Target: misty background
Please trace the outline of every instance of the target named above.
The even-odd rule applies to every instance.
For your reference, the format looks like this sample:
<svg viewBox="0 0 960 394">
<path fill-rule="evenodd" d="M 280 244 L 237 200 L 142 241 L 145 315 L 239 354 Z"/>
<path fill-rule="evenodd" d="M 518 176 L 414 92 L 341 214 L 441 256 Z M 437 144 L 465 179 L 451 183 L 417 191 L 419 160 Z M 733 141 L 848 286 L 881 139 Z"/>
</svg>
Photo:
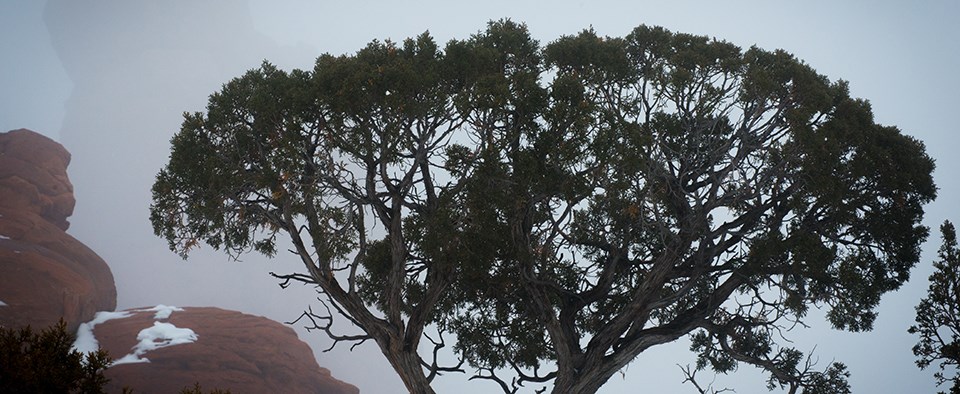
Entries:
<svg viewBox="0 0 960 394">
<path fill-rule="evenodd" d="M 74 156 L 68 171 L 78 201 L 68 232 L 102 256 L 112 269 L 118 289 L 118 310 L 152 305 L 217 306 L 289 322 L 310 304 L 318 307 L 313 290 L 299 285 L 282 291 L 268 272 L 286 273 L 297 269 L 297 260 L 283 254 L 272 260 L 250 254 L 235 262 L 206 246 L 184 261 L 168 250 L 165 241 L 153 235 L 148 218 L 151 184 L 169 155 L 169 140 L 179 129 L 183 111 L 203 111 L 209 94 L 266 59 L 283 69 L 312 69 L 314 59 L 322 53 L 351 54 L 375 39 L 400 41 L 428 30 L 441 45 L 451 39 L 462 39 L 485 28 L 486 21 L 507 17 L 527 24 L 533 36 L 543 44 L 592 26 L 599 35 L 624 36 L 639 24 L 660 25 L 674 31 L 717 37 L 743 47 L 784 48 L 833 80 L 848 79 L 852 95 L 871 101 L 878 124 L 893 125 L 924 142 L 937 165 L 935 179 L 940 189 L 937 201 L 927 206 L 925 224 L 933 230 L 909 284 L 883 298 L 874 331 L 857 334 L 834 331 L 816 310 L 806 321 L 811 327 L 787 335 L 801 351 L 814 349 L 822 367 L 835 360 L 848 364 L 853 392 L 934 392 L 933 370 L 919 371 L 910 349 L 917 340 L 905 331 L 914 322 L 914 307 L 924 295 L 940 241 L 938 228 L 945 218 L 960 222 L 960 175 L 960 138 L 957 127 L 960 81 L 960 2 L 810 1 L 799 4 L 764 1 L 693 2 L 621 1 L 504 1 L 464 2 L 433 0 L 347 2 L 288 0 L 136 2 L 132 1 L 6 0 L 0 2 L 0 132 L 26 127 L 60 141 Z M 403 387 L 373 342 L 349 352 L 344 343 L 325 353 L 331 342 L 324 334 L 295 327 L 300 337 L 311 345 L 321 366 L 330 369 L 334 376 L 372 394 L 403 392 Z M 603 387 L 602 393 L 651 392 L 695 393 L 677 366 L 696 362 L 685 340 L 646 352 Z M 766 377 L 747 365 L 735 374 L 718 378 L 714 387 L 733 387 L 740 393 L 765 392 Z M 465 382 L 469 375 L 453 374 L 438 378 L 437 392 L 492 392 L 498 388 L 488 381 Z M 708 383 L 713 375 L 703 372 L 699 378 Z M 334 328 L 351 329 L 340 321 Z"/>
</svg>

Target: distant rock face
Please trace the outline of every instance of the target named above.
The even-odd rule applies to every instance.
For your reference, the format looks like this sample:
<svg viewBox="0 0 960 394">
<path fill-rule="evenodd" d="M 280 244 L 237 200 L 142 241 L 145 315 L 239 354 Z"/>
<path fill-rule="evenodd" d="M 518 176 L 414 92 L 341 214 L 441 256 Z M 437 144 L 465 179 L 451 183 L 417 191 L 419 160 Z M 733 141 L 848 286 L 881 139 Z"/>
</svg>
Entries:
<svg viewBox="0 0 960 394">
<path fill-rule="evenodd" d="M 237 393 L 297 393 L 356 394 L 360 391 L 353 386 L 333 378 L 328 370 L 319 367 L 309 346 L 300 340 L 291 328 L 265 318 L 211 307 L 174 309 L 158 307 L 112 313 L 109 319 L 92 327 L 92 332 L 100 347 L 107 350 L 118 363 L 107 370 L 106 376 L 111 379 L 107 392 L 121 392 L 126 385 L 138 393 L 174 393 L 198 383 L 206 390 L 217 388 Z"/>
<path fill-rule="evenodd" d="M 0 208 L 4 208 L 37 214 L 64 231 L 70 226 L 66 219 L 73 213 L 75 203 L 73 189 L 66 172 L 71 156 L 62 145 L 42 135 L 26 129 L 19 129 L 0 134 Z"/>
<path fill-rule="evenodd" d="M 0 325 L 15 327 L 25 326 L 44 327 L 55 324 L 62 316 L 66 321 L 70 330 L 76 329 L 80 323 L 91 319 L 98 310 L 113 310 L 116 306 L 116 289 L 113 276 L 108 266 L 97 254 L 65 232 L 69 225 L 67 218 L 72 214 L 75 203 L 72 186 L 65 171 L 70 160 L 70 154 L 57 142 L 29 130 L 21 129 L 0 134 L 0 299 L 5 305 L 0 307 Z"/>
</svg>

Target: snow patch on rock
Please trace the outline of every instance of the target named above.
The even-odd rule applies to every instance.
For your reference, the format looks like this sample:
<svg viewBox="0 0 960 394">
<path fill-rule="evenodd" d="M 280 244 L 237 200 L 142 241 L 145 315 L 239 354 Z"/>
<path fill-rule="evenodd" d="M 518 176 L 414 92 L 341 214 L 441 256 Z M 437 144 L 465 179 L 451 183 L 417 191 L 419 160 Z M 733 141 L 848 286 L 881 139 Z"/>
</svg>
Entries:
<svg viewBox="0 0 960 394">
<path fill-rule="evenodd" d="M 113 362 L 110 366 L 124 364 L 149 362 L 149 359 L 142 357 L 146 352 L 165 347 L 194 342 L 198 339 L 198 335 L 191 329 L 177 327 L 170 323 L 155 321 L 153 326 L 141 330 L 137 336 L 138 344 L 131 348 L 132 352 Z M 173 312 L 185 310 L 176 306 L 158 305 L 153 307 L 120 312 L 98 312 L 90 322 L 82 323 L 78 329 L 77 338 L 73 345 L 73 349 L 82 353 L 93 352 L 99 350 L 99 344 L 94 334 L 94 327 L 109 320 L 126 318 L 140 312 L 155 312 L 153 320 L 167 320 Z M 6 305 L 0 301 L 0 306 Z"/>
<path fill-rule="evenodd" d="M 96 313 L 93 320 L 89 322 L 83 323 L 79 326 L 76 339 L 73 345 L 73 349 L 82 353 L 94 352 L 99 349 L 99 344 L 93 332 L 93 328 L 97 325 L 110 320 L 125 318 L 131 315 L 129 312 L 110 312 L 102 311 Z"/>
<path fill-rule="evenodd" d="M 131 353 L 113 362 L 110 366 L 133 363 L 140 363 L 149 362 L 149 359 L 140 357 L 147 352 L 153 350 L 165 347 L 195 342 L 198 338 L 197 334 L 192 330 L 188 328 L 181 328 L 177 327 L 172 324 L 163 322 L 154 322 L 153 326 L 140 331 L 137 338 L 140 342 L 134 346 Z"/>
<path fill-rule="evenodd" d="M 174 306 L 169 306 L 161 304 L 151 308 L 137 310 L 139 313 L 140 311 L 147 312 L 156 312 L 154 319 L 157 320 L 163 320 L 168 319 L 172 312 L 178 311 L 182 311 L 185 309 Z"/>
</svg>

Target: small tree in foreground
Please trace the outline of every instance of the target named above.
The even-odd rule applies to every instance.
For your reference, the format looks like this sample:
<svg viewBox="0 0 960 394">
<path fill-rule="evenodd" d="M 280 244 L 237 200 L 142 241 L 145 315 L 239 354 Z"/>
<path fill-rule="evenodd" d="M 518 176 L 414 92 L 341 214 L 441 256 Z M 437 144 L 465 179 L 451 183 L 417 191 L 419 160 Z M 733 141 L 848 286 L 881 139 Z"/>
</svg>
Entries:
<svg viewBox="0 0 960 394">
<path fill-rule="evenodd" d="M 194 387 L 186 387 L 181 390 L 178 394 L 231 394 L 231 390 L 212 389 L 206 392 L 203 389 L 199 382 L 195 382 Z"/>
<path fill-rule="evenodd" d="M 37 332 L 28 327 L 17 329 L 0 327 L 0 393 L 80 393 L 87 394 L 104 393 L 104 386 L 109 380 L 102 374 L 112 361 L 104 350 L 84 354 L 71 348 L 76 338 L 66 330 L 66 323 L 61 319 L 58 324 Z"/>
<path fill-rule="evenodd" d="M 273 257 L 282 238 L 305 269 L 275 276 L 316 286 L 329 314 L 304 314 L 336 341 L 374 341 L 411 393 L 431 393 L 430 381 L 440 373 L 464 370 L 464 364 L 510 393 L 529 383 L 552 383 L 556 393 L 591 393 L 649 348 L 691 335 L 698 368 L 728 373 L 744 362 L 770 371 L 770 388 L 785 387 L 791 392 L 848 392 L 845 367 L 837 362 L 818 372 L 801 351 L 777 343 L 783 331 L 802 322 L 810 306 L 828 308 L 828 320 L 837 329 L 870 330 L 881 295 L 900 287 L 915 264 L 928 230 L 920 225 L 924 204 L 934 199 L 933 164 L 921 143 L 892 127 L 876 125 L 868 102 L 850 97 L 845 82 L 832 82 L 790 55 L 642 26 L 623 38 L 599 37 L 590 30 L 541 46 L 520 24 L 499 20 L 469 39 L 450 41 L 442 50 L 427 33 L 399 44 L 375 41 L 353 55 L 319 57 L 313 70 L 285 72 L 267 64 L 231 81 L 211 96 L 205 113 L 189 113 L 172 141 L 171 159 L 154 182 L 151 218 L 155 230 L 183 257 L 200 242 L 238 254 L 256 251 Z M 452 333 L 457 365 L 441 365 L 436 357 Z M 335 315 L 360 328 L 356 336 L 333 331 Z"/>
<path fill-rule="evenodd" d="M 938 254 L 940 260 L 933 262 L 935 271 L 929 278 L 930 283 L 927 295 L 916 308 L 916 325 L 909 327 L 909 333 L 920 335 L 920 340 L 913 348 L 913 352 L 918 358 L 916 363 L 923 370 L 935 362 L 939 362 L 939 370 L 935 374 L 938 385 L 951 381 L 950 394 L 960 394 L 960 375 L 956 372 L 960 364 L 960 250 L 958 246 L 955 227 L 948 221 L 941 226 L 943 242 Z M 954 376 L 950 377 L 943 374 L 948 368 L 954 372 Z"/>
</svg>

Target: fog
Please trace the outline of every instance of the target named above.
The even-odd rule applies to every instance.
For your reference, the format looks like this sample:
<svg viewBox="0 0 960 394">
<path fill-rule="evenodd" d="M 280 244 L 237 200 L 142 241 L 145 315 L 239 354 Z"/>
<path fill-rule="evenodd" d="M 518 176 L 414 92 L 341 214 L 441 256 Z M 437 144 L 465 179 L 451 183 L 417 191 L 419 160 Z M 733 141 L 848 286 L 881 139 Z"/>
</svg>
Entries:
<svg viewBox="0 0 960 394">
<path fill-rule="evenodd" d="M 203 111 L 207 97 L 224 83 L 267 60 L 284 69 L 311 68 L 317 55 L 352 53 L 373 39 L 401 40 L 428 30 L 441 43 L 477 32 L 490 20 L 505 17 L 527 23 L 534 37 L 544 43 L 592 26 L 600 35 L 623 36 L 639 24 L 661 25 L 671 30 L 720 37 L 743 47 L 784 48 L 832 79 L 848 79 L 853 95 L 871 100 L 878 123 L 893 125 L 926 143 L 928 152 L 937 162 L 938 201 L 928 206 L 925 223 L 933 229 L 922 259 L 905 288 L 883 297 L 874 332 L 853 334 L 833 331 L 817 312 L 807 322 L 812 328 L 790 334 L 801 350 L 815 349 L 823 367 L 832 359 L 848 364 L 854 392 L 934 392 L 933 370 L 917 370 L 910 348 L 917 340 L 905 332 L 914 319 L 914 307 L 925 292 L 939 240 L 938 226 L 945 218 L 960 222 L 960 178 L 954 172 L 960 165 L 956 110 L 960 88 L 960 25 L 956 24 L 960 3 L 952 1 L 904 2 L 850 1 L 841 5 L 826 1 L 789 4 L 759 1 L 703 2 L 678 1 L 666 6 L 656 1 L 543 2 L 487 1 L 461 5 L 448 1 L 334 2 L 253 0 L 248 3 L 233 1 L 11 1 L 0 2 L 0 131 L 27 127 L 61 142 L 74 156 L 68 171 L 75 188 L 77 206 L 68 232 L 98 252 L 112 268 L 118 288 L 118 310 L 154 305 L 217 306 L 286 321 L 294 320 L 316 297 L 311 288 L 280 289 L 268 273 L 295 271 L 298 261 L 282 254 L 272 261 L 252 254 L 234 262 L 207 246 L 184 261 L 168 250 L 165 241 L 153 235 L 148 219 L 151 184 L 168 157 L 170 137 L 179 129 L 183 111 Z M 342 344 L 330 352 L 321 352 L 332 344 L 323 334 L 297 328 L 299 336 L 312 345 L 321 366 L 367 393 L 398 393 L 404 389 L 373 343 L 364 344 L 351 353 Z M 602 392 L 697 392 L 683 381 L 678 364 L 691 364 L 696 360 L 683 341 L 648 351 L 609 382 Z M 739 392 L 764 392 L 765 377 L 745 366 L 735 375 L 717 378 L 716 387 L 734 387 Z M 466 376 L 454 374 L 439 379 L 437 392 L 490 392 L 497 388 L 490 382 L 466 382 Z"/>
</svg>

